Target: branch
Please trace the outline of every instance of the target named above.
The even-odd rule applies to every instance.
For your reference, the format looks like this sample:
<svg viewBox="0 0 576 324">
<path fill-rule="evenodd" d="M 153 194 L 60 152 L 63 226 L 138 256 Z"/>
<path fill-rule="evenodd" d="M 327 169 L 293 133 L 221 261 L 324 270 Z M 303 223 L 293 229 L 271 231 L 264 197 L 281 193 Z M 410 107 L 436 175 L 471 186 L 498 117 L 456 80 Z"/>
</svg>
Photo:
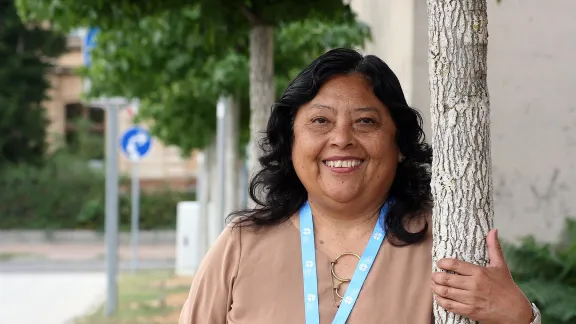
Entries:
<svg viewBox="0 0 576 324">
<path fill-rule="evenodd" d="M 265 23 L 254 11 L 249 8 L 244 4 L 240 4 L 240 9 L 243 14 L 248 20 L 252 26 L 263 25 L 265 25 Z"/>
</svg>

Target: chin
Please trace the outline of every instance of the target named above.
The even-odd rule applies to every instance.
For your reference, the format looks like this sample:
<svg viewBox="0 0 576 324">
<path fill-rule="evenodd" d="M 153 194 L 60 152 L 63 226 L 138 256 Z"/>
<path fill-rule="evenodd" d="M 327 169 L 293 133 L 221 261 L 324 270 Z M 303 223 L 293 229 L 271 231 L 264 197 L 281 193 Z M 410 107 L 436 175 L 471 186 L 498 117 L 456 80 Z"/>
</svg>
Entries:
<svg viewBox="0 0 576 324">
<path fill-rule="evenodd" d="M 331 191 L 325 192 L 326 197 L 340 204 L 345 204 L 353 201 L 360 196 L 358 194 L 357 192 L 352 192 L 348 191 L 335 191 L 337 192 Z"/>
</svg>

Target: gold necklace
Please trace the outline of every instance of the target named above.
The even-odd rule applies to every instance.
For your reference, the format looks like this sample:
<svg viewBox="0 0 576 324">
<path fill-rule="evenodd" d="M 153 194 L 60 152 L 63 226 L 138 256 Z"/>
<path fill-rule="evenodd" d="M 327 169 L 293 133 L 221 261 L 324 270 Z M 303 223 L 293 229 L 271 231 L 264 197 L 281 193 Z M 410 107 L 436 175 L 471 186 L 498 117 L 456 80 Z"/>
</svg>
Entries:
<svg viewBox="0 0 576 324">
<path fill-rule="evenodd" d="M 361 257 L 357 254 L 352 252 L 344 252 L 336 257 L 331 263 L 330 268 L 331 266 L 331 273 L 333 285 L 333 296 L 335 304 L 338 308 L 340 303 L 336 302 L 336 297 L 338 297 L 340 302 L 344 298 L 344 294 L 340 294 L 339 290 L 342 284 L 351 282 L 351 278 L 348 279 L 338 276 L 335 271 L 335 266 L 340 258 L 347 255 L 356 257 L 360 261 Z M 338 282 L 336 286 L 334 286 L 334 278 Z"/>
</svg>

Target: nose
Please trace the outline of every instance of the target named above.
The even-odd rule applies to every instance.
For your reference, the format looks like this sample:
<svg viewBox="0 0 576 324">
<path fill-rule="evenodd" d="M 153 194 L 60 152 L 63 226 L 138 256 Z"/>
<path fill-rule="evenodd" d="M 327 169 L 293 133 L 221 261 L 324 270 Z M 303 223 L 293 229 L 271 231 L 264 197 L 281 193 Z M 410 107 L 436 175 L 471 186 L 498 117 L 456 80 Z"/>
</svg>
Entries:
<svg viewBox="0 0 576 324">
<path fill-rule="evenodd" d="M 343 148 L 354 145 L 356 141 L 354 136 L 353 129 L 351 123 L 345 122 L 341 122 L 336 125 L 331 131 L 330 144 L 338 147 L 343 149 Z"/>
</svg>

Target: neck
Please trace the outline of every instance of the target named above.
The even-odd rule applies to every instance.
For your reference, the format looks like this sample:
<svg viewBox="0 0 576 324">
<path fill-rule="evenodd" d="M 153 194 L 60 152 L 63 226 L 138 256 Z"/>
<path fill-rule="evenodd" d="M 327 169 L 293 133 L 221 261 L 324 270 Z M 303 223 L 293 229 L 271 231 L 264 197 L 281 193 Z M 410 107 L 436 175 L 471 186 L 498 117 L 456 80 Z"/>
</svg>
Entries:
<svg viewBox="0 0 576 324">
<path fill-rule="evenodd" d="M 320 232 L 330 232 L 352 238 L 357 235 L 364 235 L 366 230 L 373 229 L 378 219 L 382 202 L 378 202 L 365 206 L 365 208 L 360 208 L 355 204 L 346 204 L 345 206 L 331 202 L 326 203 L 320 200 L 316 200 L 310 197 L 309 201 L 315 223 L 315 229 Z"/>
</svg>

